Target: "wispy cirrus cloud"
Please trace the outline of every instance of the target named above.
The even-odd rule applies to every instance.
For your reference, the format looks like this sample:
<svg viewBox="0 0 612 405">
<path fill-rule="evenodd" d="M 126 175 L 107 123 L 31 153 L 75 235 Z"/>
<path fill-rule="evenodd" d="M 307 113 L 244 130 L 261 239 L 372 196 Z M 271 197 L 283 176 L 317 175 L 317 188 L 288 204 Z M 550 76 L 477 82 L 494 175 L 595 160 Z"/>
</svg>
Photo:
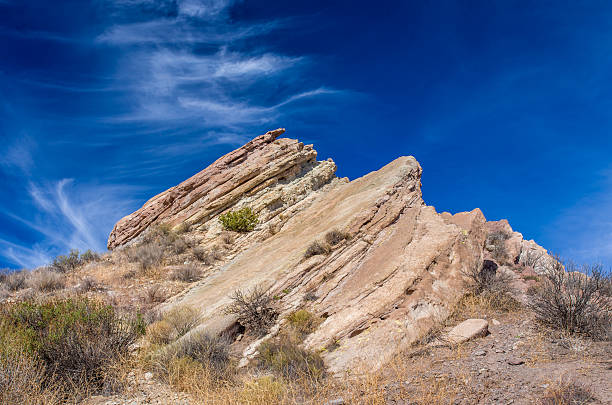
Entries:
<svg viewBox="0 0 612 405">
<path fill-rule="evenodd" d="M 120 185 L 77 185 L 73 179 L 62 179 L 58 181 L 43 184 L 30 182 L 27 187 L 29 199 L 27 203 L 36 214 L 25 217 L 10 213 L 3 214 L 15 222 L 39 235 L 39 242 L 29 245 L 0 238 L 0 254 L 16 265 L 31 268 L 47 263 L 59 252 L 66 252 L 71 249 L 104 251 L 108 229 L 119 219 L 123 212 L 133 209 L 135 202 L 126 197 L 139 187 Z"/>
<path fill-rule="evenodd" d="M 72 58 L 72 53 L 92 55 L 92 60 L 71 71 L 50 72 L 37 66 L 6 77 L 6 83 L 18 83 L 32 105 L 44 104 L 40 111 L 24 112 L 21 122 L 26 128 L 35 123 L 33 140 L 11 129 L 8 142 L 0 148 L 6 158 L 0 165 L 0 176 L 3 170 L 15 179 L 12 192 L 20 194 L 20 204 L 7 204 L 0 216 L 0 222 L 10 222 L 15 235 L 8 235 L 0 230 L 0 258 L 16 266 L 35 267 L 72 248 L 104 250 L 108 234 L 117 220 L 134 210 L 148 197 L 183 179 L 170 173 L 191 173 L 202 168 L 202 162 L 214 160 L 222 145 L 239 146 L 295 111 L 314 107 L 316 98 L 343 95 L 342 91 L 329 88 L 309 78 L 308 71 L 316 62 L 309 56 L 279 52 L 265 40 L 253 47 L 254 39 L 287 27 L 289 20 L 240 21 L 230 17 L 233 0 L 92 0 L 90 7 L 79 3 L 79 13 L 70 14 L 70 31 L 63 25 L 56 30 L 50 25 L 1 28 L 2 33 L 17 41 L 40 41 L 46 48 L 48 40 Z M 97 14 L 94 25 L 80 24 L 79 16 L 87 16 L 92 10 Z M 82 168 L 71 163 L 85 157 Z M 38 13 L 27 5 L 22 5 L 29 13 Z M 37 141 L 41 152 L 33 156 Z M 7 103 L 6 116 L 13 116 Z M 209 156 L 213 146 L 216 156 Z"/>
</svg>

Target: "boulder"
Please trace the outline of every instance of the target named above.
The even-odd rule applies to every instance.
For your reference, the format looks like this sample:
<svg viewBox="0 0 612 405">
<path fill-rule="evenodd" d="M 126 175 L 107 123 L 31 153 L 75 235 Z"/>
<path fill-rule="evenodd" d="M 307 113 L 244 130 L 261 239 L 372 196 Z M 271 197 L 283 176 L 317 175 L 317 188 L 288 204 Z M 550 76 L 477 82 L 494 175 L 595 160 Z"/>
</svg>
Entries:
<svg viewBox="0 0 612 405">
<path fill-rule="evenodd" d="M 480 337 L 488 336 L 488 322 L 483 319 L 468 319 L 455 326 L 448 334 L 446 340 L 453 344 L 459 344 Z"/>
</svg>

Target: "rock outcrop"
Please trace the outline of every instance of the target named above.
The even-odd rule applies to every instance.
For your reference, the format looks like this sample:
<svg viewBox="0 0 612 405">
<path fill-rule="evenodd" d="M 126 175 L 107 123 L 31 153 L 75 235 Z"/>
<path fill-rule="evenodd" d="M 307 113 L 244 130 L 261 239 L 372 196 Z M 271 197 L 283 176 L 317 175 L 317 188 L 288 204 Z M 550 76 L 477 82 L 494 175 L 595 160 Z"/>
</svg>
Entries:
<svg viewBox="0 0 612 405">
<path fill-rule="evenodd" d="M 259 215 L 259 223 L 253 232 L 238 234 L 228 254 L 208 272 L 208 276 L 171 300 L 168 305 L 189 305 L 202 310 L 202 328 L 213 334 L 238 330 L 236 318 L 224 313 L 232 292 L 262 286 L 277 298 L 276 303 L 281 314 L 272 334 L 279 329 L 285 316 L 296 309 L 305 308 L 323 318 L 323 322 L 304 341 L 306 347 L 320 351 L 331 373 L 366 367 L 372 369 L 379 367 L 424 334 L 436 323 L 445 318 L 464 293 L 464 274 L 475 268 L 480 269 L 485 258 L 490 256 L 485 247 L 487 235 L 508 223 L 488 223 L 480 210 L 457 214 L 439 213 L 424 203 L 421 193 L 421 167 L 413 157 L 400 157 L 379 170 L 352 181 L 335 177 L 336 165 L 330 160 L 317 163 L 314 149 L 295 140 L 276 138 L 285 131 L 280 129 L 262 135 L 218 160 L 198 174 L 151 199 L 139 210 L 118 222 L 109 238 L 108 248 L 115 248 L 136 240 L 151 225 L 166 223 L 176 227 L 186 222 L 195 227 L 202 246 L 214 246 L 222 230 L 217 217 L 228 210 L 248 206 Z M 504 228 L 510 236 L 505 240 L 513 260 L 520 261 L 525 249 L 532 247 L 518 234 Z M 315 241 L 323 242 L 332 230 L 346 236 L 329 245 L 327 251 L 306 258 L 305 251 Z M 244 356 L 256 354 L 256 344 L 248 347 Z"/>
</svg>

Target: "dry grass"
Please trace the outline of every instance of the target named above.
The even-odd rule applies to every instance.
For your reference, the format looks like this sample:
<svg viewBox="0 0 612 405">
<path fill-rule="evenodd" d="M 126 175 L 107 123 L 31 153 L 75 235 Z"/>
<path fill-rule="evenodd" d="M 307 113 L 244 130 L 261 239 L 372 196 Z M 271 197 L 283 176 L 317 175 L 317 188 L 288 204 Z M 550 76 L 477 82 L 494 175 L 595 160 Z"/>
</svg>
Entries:
<svg viewBox="0 0 612 405">
<path fill-rule="evenodd" d="M 583 334 L 595 339 L 612 340 L 612 275 L 600 266 L 586 266 L 578 267 L 571 263 L 564 264 L 557 256 L 545 269 L 542 282 L 535 288 L 530 289 L 530 307 L 534 312 L 541 323 L 571 334 Z"/>
<path fill-rule="evenodd" d="M 273 308 L 273 297 L 268 294 L 261 286 L 256 286 L 253 290 L 246 292 L 238 290 L 231 294 L 232 304 L 225 309 L 225 313 L 236 315 L 240 324 L 245 327 L 247 332 L 255 336 L 261 336 L 265 335 L 278 316 L 278 312 Z"/>
<path fill-rule="evenodd" d="M 29 273 L 25 270 L 18 270 L 20 271 L 15 271 L 8 274 L 4 275 L 2 283 L 4 287 L 10 291 L 17 291 L 21 289 L 26 288 L 26 281 Z"/>
<path fill-rule="evenodd" d="M 304 258 L 309 258 L 313 256 L 319 255 L 323 255 L 328 254 L 331 250 L 330 246 L 328 244 L 317 241 L 314 241 L 309 245 L 304 254 Z"/>
<path fill-rule="evenodd" d="M 196 265 L 192 264 L 186 264 L 188 265 L 183 265 L 179 267 L 172 271 L 170 275 L 170 279 L 176 281 L 180 281 L 189 283 L 197 281 L 202 278 L 202 271 Z"/>
<path fill-rule="evenodd" d="M 37 291 L 44 292 L 49 292 L 61 289 L 65 287 L 66 283 L 66 279 L 64 275 L 56 272 L 52 270 L 45 268 L 41 268 L 33 271 L 30 275 L 27 280 L 27 285 Z"/>
<path fill-rule="evenodd" d="M 579 383 L 565 379 L 561 379 L 550 384 L 549 386 L 537 403 L 540 405 L 579 405 L 592 403 L 594 398 L 590 390 L 585 386 Z"/>
<path fill-rule="evenodd" d="M 200 311 L 190 306 L 177 306 L 164 314 L 161 322 L 167 322 L 172 328 L 175 335 L 172 339 L 175 340 L 189 332 L 192 329 L 199 324 L 201 316 Z"/>
<path fill-rule="evenodd" d="M 350 239 L 350 235 L 347 233 L 343 231 L 337 229 L 333 229 L 333 230 L 328 232 L 325 236 L 325 239 L 326 243 L 332 246 L 335 246 L 339 244 L 345 240 Z"/>
</svg>

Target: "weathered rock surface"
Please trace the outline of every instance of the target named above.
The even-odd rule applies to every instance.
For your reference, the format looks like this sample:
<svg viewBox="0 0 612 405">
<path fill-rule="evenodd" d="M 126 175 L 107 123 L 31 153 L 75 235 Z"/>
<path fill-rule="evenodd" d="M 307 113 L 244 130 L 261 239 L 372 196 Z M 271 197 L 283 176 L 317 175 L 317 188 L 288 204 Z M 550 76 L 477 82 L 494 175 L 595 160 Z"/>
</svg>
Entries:
<svg viewBox="0 0 612 405">
<path fill-rule="evenodd" d="M 436 323 L 445 318 L 464 292 L 464 272 L 481 267 L 486 254 L 485 240 L 488 233 L 508 223 L 488 223 L 480 210 L 455 214 L 438 214 L 433 207 L 425 205 L 420 190 L 421 167 L 413 157 L 400 157 L 379 170 L 350 182 L 335 177 L 335 164 L 331 161 L 316 162 L 316 150 L 295 140 L 277 138 L 284 129 L 266 133 L 220 159 L 193 177 L 151 199 L 139 210 L 118 222 L 109 238 L 109 249 L 132 242 L 149 227 L 164 222 L 176 227 L 184 222 L 195 225 L 203 246 L 214 247 L 221 232 L 218 216 L 229 209 L 248 206 L 258 213 L 260 222 L 254 232 L 237 235 L 225 257 L 210 270 L 207 277 L 170 301 L 167 305 L 191 305 L 201 310 L 203 322 L 200 326 L 212 333 L 237 330 L 236 319 L 223 313 L 232 292 L 262 286 L 278 298 L 279 322 L 293 310 L 303 307 L 325 319 L 304 342 L 305 347 L 321 350 L 329 370 L 334 373 L 365 367 L 371 370 L 379 367 L 424 334 Z M 329 253 L 306 258 L 303 254 L 312 242 L 324 240 L 326 233 L 338 229 L 351 237 L 331 247 Z M 513 232 L 506 242 L 513 258 L 520 261 L 527 243 Z M 251 343 L 244 358 L 254 355 L 257 345 Z M 272 335 L 283 325 L 277 323 Z"/>
<path fill-rule="evenodd" d="M 311 192 L 334 180 L 336 167 L 333 161 L 316 162 L 317 153 L 312 147 L 290 139 L 275 139 L 286 130 L 276 129 L 254 139 L 240 148 L 222 157 L 205 169 L 176 186 L 161 193 L 147 201 L 142 208 L 120 220 L 115 226 L 108 239 L 108 248 L 113 249 L 126 243 L 136 237 L 153 224 L 167 223 L 175 227 L 185 222 L 191 224 L 202 224 L 225 210 L 238 204 L 239 200 L 248 200 L 252 208 L 260 212 L 264 210 L 276 214 L 282 208 L 296 203 Z M 295 178 L 300 180 L 286 187 Z"/>
<path fill-rule="evenodd" d="M 447 340 L 454 344 L 459 344 L 475 338 L 486 336 L 488 333 L 488 322 L 483 319 L 467 319 L 456 326 L 448 333 Z"/>
</svg>

